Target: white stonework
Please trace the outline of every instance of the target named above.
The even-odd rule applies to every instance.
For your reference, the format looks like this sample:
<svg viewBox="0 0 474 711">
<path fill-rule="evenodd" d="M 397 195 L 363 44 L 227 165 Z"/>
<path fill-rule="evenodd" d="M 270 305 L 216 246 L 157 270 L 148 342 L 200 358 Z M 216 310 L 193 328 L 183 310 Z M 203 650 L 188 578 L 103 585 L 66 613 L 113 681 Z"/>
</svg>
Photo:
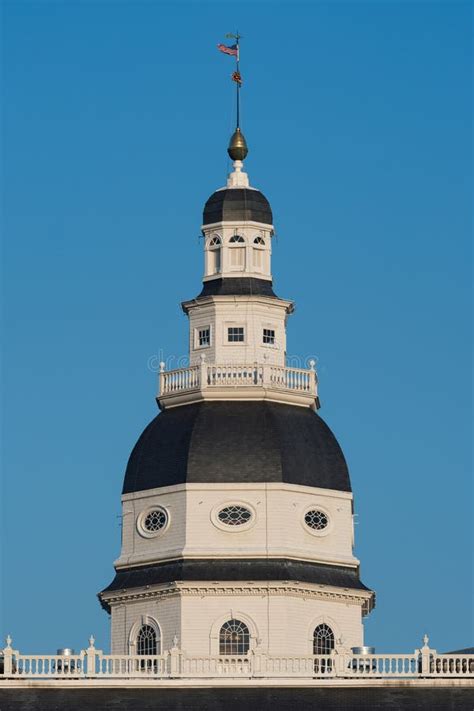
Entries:
<svg viewBox="0 0 474 711">
<path fill-rule="evenodd" d="M 190 335 L 189 340 L 190 365 L 197 365 L 204 353 L 207 363 L 267 363 L 281 366 L 285 366 L 286 350 L 286 319 L 292 308 L 291 302 L 262 296 L 213 296 L 194 302 L 184 302 L 183 307 L 189 316 Z M 243 342 L 228 342 L 228 330 L 232 327 L 243 327 Z M 199 345 L 199 330 L 210 328 L 210 345 Z M 274 343 L 264 343 L 264 333 L 267 329 L 274 333 Z"/>
<path fill-rule="evenodd" d="M 229 174 L 227 181 L 227 188 L 232 188 L 249 187 L 249 182 L 248 175 L 242 170 L 243 166 L 243 162 L 239 160 L 235 160 L 233 164 L 234 171 Z"/>
<path fill-rule="evenodd" d="M 134 644 L 139 626 L 144 623 L 159 627 L 163 649 L 171 649 L 173 637 L 177 636 L 182 651 L 191 656 L 219 655 L 219 630 L 228 619 L 237 618 L 246 624 L 250 632 L 250 649 L 258 649 L 271 655 L 311 655 L 313 651 L 313 632 L 317 625 L 325 623 L 331 627 L 339 643 L 349 647 L 361 646 L 363 642 L 361 611 L 364 601 L 363 595 L 348 594 L 346 599 L 338 599 L 336 591 L 332 599 L 329 590 L 319 592 L 316 586 L 301 585 L 301 592 L 296 585 L 270 582 L 263 584 L 245 582 L 229 585 L 215 584 L 216 592 L 212 591 L 212 583 L 183 584 L 161 596 L 158 590 L 148 592 L 149 597 L 122 600 L 116 592 L 111 603 L 112 627 L 112 654 L 126 654 L 135 652 Z"/>
<path fill-rule="evenodd" d="M 182 559 L 208 559 L 210 567 L 216 559 L 284 558 L 357 568 L 359 561 L 352 554 L 353 538 L 352 493 L 277 483 L 260 484 L 191 484 L 167 487 L 123 495 L 123 541 L 121 555 L 114 565 L 118 569 Z M 255 629 L 253 645 L 258 638 L 269 654 L 310 654 L 316 620 L 330 622 L 335 635 L 351 646 L 359 646 L 363 643 L 362 615 L 368 611 L 371 594 L 360 590 L 342 590 L 328 586 L 295 583 L 238 581 L 231 583 L 178 583 L 104 595 L 112 610 L 112 653 L 127 654 L 133 643 L 133 630 L 149 616 L 159 626 L 162 642 L 168 649 L 172 635 L 177 634 L 187 654 L 214 654 L 215 628 L 218 620 L 235 617 L 249 622 L 249 630 Z M 144 537 L 137 524 L 142 513 L 156 506 L 166 510 L 170 519 L 168 527 L 154 537 Z M 246 506 L 252 513 L 252 518 L 244 530 L 216 523 L 216 512 L 231 504 Z M 328 517 L 329 523 L 326 529 L 315 534 L 303 521 L 308 509 L 322 510 Z"/>
<path fill-rule="evenodd" d="M 217 278 L 226 278 L 250 276 L 260 279 L 271 280 L 271 241 L 273 234 L 273 226 L 266 224 L 250 221 L 243 222 L 235 221 L 227 221 L 202 226 L 204 238 L 204 282 Z"/>
<path fill-rule="evenodd" d="M 352 555 L 353 537 L 352 494 L 348 492 L 279 483 L 248 484 L 188 484 L 154 489 L 123 495 L 123 530 L 121 555 L 115 563 L 116 568 L 128 567 L 184 558 L 288 558 L 357 568 L 359 561 Z M 226 527 L 216 525 L 215 511 L 230 504 L 241 504 L 248 507 L 253 514 L 250 527 Z M 169 526 L 154 537 L 145 537 L 137 524 L 140 515 L 154 506 L 162 507 L 169 513 Z M 327 513 L 329 521 L 327 528 L 317 534 L 305 524 L 304 517 L 308 509 L 317 509 Z"/>
</svg>

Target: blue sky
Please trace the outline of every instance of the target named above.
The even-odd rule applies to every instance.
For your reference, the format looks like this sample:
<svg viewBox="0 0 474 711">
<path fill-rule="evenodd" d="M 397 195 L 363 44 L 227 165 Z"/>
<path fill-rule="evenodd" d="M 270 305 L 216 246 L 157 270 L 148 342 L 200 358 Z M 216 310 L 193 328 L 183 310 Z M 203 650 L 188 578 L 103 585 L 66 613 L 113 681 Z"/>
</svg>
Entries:
<svg viewBox="0 0 474 711">
<path fill-rule="evenodd" d="M 3 446 L 4 496 L 2 531 L 4 564 L 3 631 L 13 635 L 15 648 L 38 653 L 62 646 L 85 647 L 92 631 L 103 649 L 109 646 L 109 624 L 94 595 L 111 580 L 120 542 L 120 490 L 128 456 L 143 427 L 155 414 L 156 373 L 148 366 L 153 356 L 185 354 L 188 328 L 178 302 L 198 294 L 203 267 L 199 236 L 202 206 L 210 193 L 223 185 L 229 165 L 225 150 L 233 121 L 232 61 L 214 47 L 237 26 L 242 34 L 243 127 L 251 150 L 246 164 L 253 184 L 263 190 L 272 203 L 277 233 L 273 262 L 276 292 L 297 302 L 289 328 L 289 354 L 317 356 L 323 416 L 337 436 L 349 462 L 357 510 L 356 553 L 361 558 L 363 580 L 377 591 L 377 607 L 366 623 L 366 641 L 381 651 L 412 651 L 426 631 L 440 651 L 472 644 L 472 526 L 470 264 L 471 196 L 471 11 L 468 2 L 276 3 L 42 2 L 3 3 Z"/>
</svg>

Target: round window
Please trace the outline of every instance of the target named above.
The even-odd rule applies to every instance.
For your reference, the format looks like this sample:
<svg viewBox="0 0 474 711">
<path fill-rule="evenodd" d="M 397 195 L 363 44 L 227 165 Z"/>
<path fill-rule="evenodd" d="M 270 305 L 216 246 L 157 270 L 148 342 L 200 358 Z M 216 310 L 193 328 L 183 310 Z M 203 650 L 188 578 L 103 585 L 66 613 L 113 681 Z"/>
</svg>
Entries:
<svg viewBox="0 0 474 711">
<path fill-rule="evenodd" d="M 240 526 L 249 522 L 252 517 L 251 511 L 245 507 L 240 505 L 230 505 L 220 510 L 217 517 L 220 522 L 229 526 Z"/>
<path fill-rule="evenodd" d="M 155 507 L 140 514 L 137 522 L 140 533 L 148 537 L 152 537 L 165 529 L 167 526 L 169 518 L 166 510 L 160 507 Z"/>
<path fill-rule="evenodd" d="M 321 531 L 328 527 L 329 522 L 329 518 L 323 511 L 313 509 L 306 512 L 304 519 L 306 525 L 310 528 L 315 531 Z"/>
</svg>

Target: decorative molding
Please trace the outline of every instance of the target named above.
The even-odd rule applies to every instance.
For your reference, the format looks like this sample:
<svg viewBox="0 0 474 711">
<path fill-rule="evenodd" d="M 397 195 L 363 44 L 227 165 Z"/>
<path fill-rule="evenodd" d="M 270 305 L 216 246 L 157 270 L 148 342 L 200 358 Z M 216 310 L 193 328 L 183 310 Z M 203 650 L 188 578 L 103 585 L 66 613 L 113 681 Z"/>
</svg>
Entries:
<svg viewBox="0 0 474 711">
<path fill-rule="evenodd" d="M 111 606 L 121 603 L 156 598 L 185 597 L 183 596 L 198 597 L 239 596 L 245 595 L 252 597 L 261 596 L 276 596 L 295 597 L 307 599 L 317 599 L 361 606 L 363 614 L 368 614 L 372 593 L 363 591 L 355 591 L 331 589 L 321 585 L 313 588 L 293 583 L 248 583 L 228 585 L 217 582 L 212 584 L 183 584 L 171 583 L 166 586 L 149 587 L 142 590 L 128 591 L 116 591 L 102 594 L 103 599 Z"/>
<path fill-rule="evenodd" d="M 245 386 L 241 387 L 225 386 L 202 389 L 197 389 L 157 396 L 157 402 L 161 409 L 181 406 L 206 401 L 266 401 L 292 405 L 300 407 L 309 407 L 316 411 L 315 395 L 302 393 L 301 391 L 286 391 L 271 387 Z"/>
</svg>

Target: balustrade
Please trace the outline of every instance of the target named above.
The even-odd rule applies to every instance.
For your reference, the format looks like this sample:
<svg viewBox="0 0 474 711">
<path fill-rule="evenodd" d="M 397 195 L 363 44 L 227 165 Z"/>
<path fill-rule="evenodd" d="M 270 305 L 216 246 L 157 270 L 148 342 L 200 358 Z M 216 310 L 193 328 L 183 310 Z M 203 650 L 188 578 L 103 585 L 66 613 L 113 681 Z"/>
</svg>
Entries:
<svg viewBox="0 0 474 711">
<path fill-rule="evenodd" d="M 316 375 L 313 365 L 310 370 L 275 366 L 267 364 L 208 364 L 203 360 L 201 365 L 169 371 L 164 371 L 164 363 L 161 364 L 160 377 L 160 396 L 168 396 L 200 389 L 248 387 L 257 387 L 308 394 L 315 397 L 317 393 L 316 384 Z"/>
<path fill-rule="evenodd" d="M 17 676 L 23 678 L 75 678 L 82 677 L 85 671 L 84 654 L 74 655 L 24 655 L 16 653 L 11 660 L 11 676 Z M 6 677 L 5 668 L 5 657 L 4 660 L 4 674 Z M 0 672 L 0 679 L 2 675 Z"/>
<path fill-rule="evenodd" d="M 199 366 L 194 366 L 189 368 L 184 368 L 167 372 L 163 370 L 160 373 L 160 394 L 162 395 L 185 391 L 189 391 L 199 388 L 200 384 L 200 370 Z"/>
<path fill-rule="evenodd" d="M 419 655 L 401 655 L 351 654 L 346 672 L 348 676 L 352 676 L 401 677 L 413 677 L 417 675 L 419 666 Z"/>
<path fill-rule="evenodd" d="M 474 677 L 474 655 L 440 655 L 436 654 L 430 655 L 429 672 L 429 676 L 450 677 L 450 676 L 457 677 L 470 676 Z"/>
<path fill-rule="evenodd" d="M 206 366 L 207 376 L 204 384 L 211 387 L 217 387 L 262 386 L 263 382 L 263 366 L 254 365 L 254 366 L 236 364 L 223 366 L 219 365 L 210 365 Z"/>
<path fill-rule="evenodd" d="M 167 676 L 167 661 L 168 655 L 153 656 L 131 655 L 126 656 L 118 655 L 105 655 L 99 652 L 96 656 L 95 676 L 120 677 L 151 676 Z"/>
<path fill-rule="evenodd" d="M 474 678 L 474 654 L 439 654 L 428 646 L 426 637 L 424 646 L 412 654 L 355 654 L 343 648 L 336 648 L 330 655 L 269 655 L 258 647 L 245 655 L 232 656 L 216 655 L 188 656 L 176 646 L 162 655 L 108 655 L 95 648 L 92 637 L 89 648 L 76 655 L 24 655 L 11 648 L 11 639 L 7 637 L 7 646 L 0 654 L 0 679 L 64 679 L 113 678 L 117 679 L 150 678 L 158 679 L 173 678 L 217 678 L 222 677 L 261 678 L 297 678 L 318 679 L 325 678 L 352 679 L 389 678 L 393 679 L 440 678 Z"/>
</svg>

